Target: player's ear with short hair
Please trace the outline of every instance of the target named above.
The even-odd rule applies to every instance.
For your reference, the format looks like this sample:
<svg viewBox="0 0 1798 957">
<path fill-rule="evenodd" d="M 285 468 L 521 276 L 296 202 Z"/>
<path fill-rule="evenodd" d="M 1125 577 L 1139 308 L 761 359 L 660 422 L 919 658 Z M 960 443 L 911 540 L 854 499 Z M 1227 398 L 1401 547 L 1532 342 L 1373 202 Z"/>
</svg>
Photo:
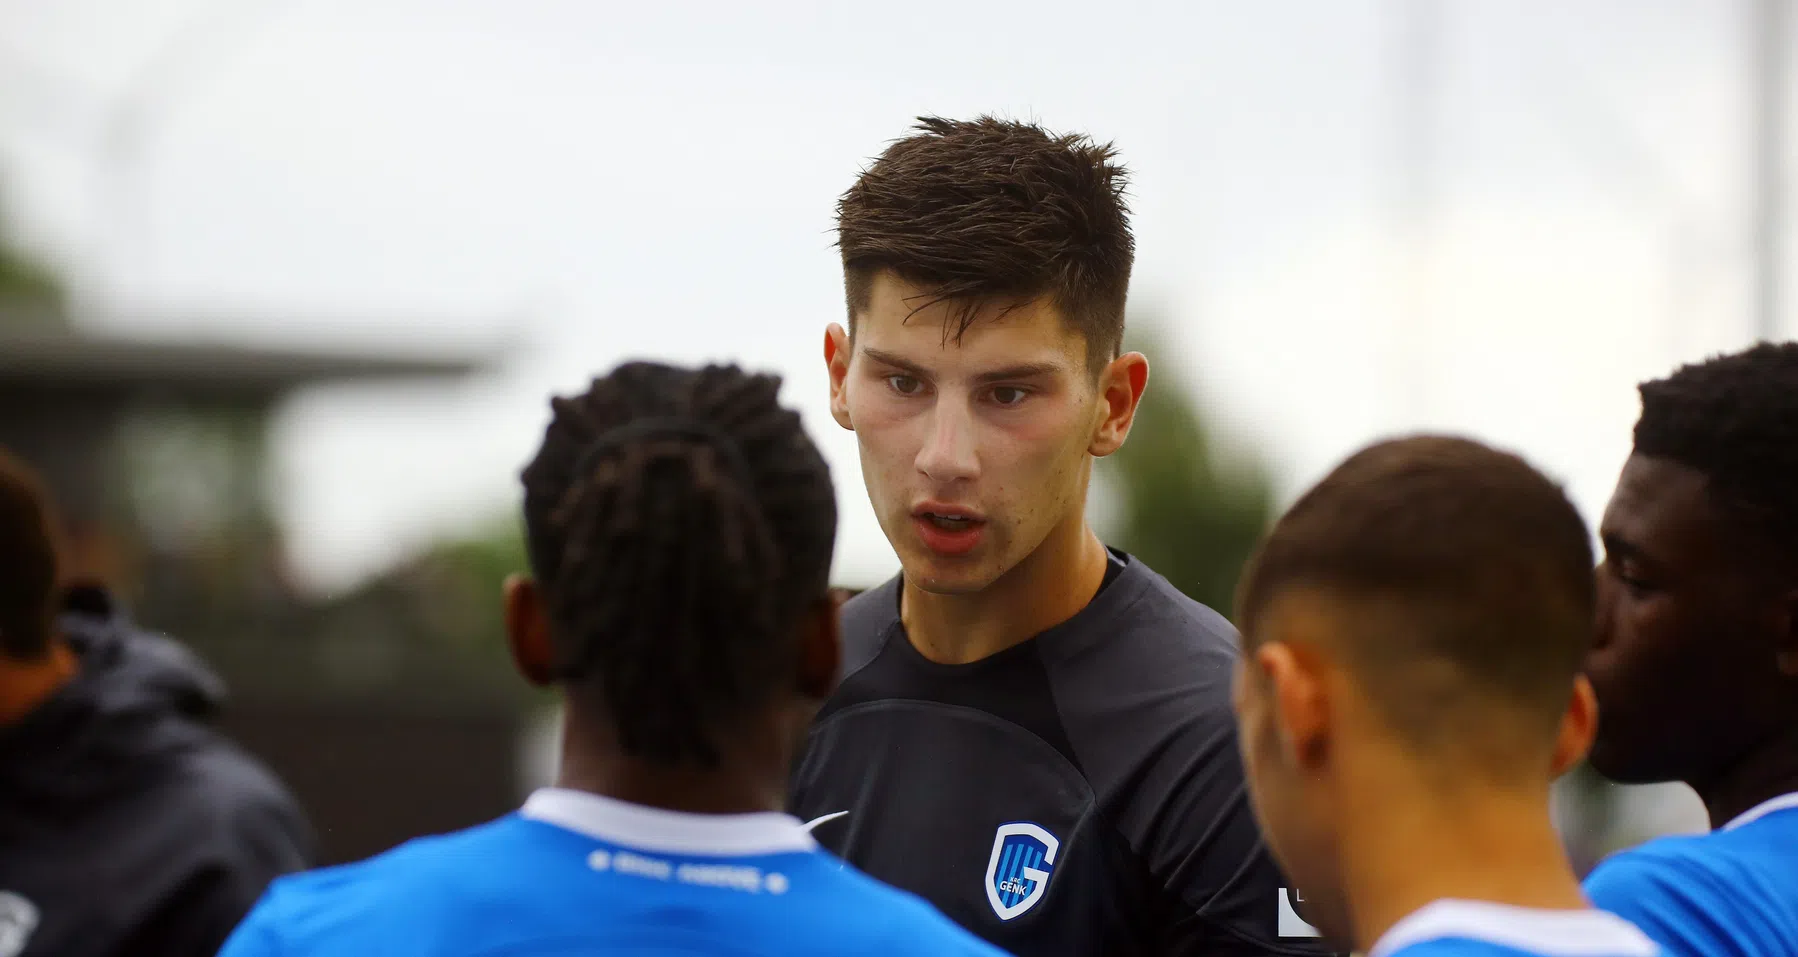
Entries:
<svg viewBox="0 0 1798 957">
<path fill-rule="evenodd" d="M 1282 642 L 1268 642 L 1253 652 L 1259 668 L 1267 677 L 1273 713 L 1285 758 L 1294 768 L 1309 769 L 1319 767 L 1327 755 L 1330 734 L 1328 694 L 1315 661 L 1296 646 Z"/>
<path fill-rule="evenodd" d="M 1558 777 L 1578 764 L 1588 753 L 1595 735 L 1599 718 L 1597 701 L 1589 679 L 1583 674 L 1577 676 L 1571 692 L 1567 711 L 1563 716 L 1557 736 L 1551 762 L 1551 777 Z"/>
<path fill-rule="evenodd" d="M 1122 447 L 1129 433 L 1149 378 L 1149 362 L 1141 353 L 1131 352 L 1114 359 L 1100 371 L 1097 383 L 1102 414 L 1088 452 L 1098 458 L 1109 455 Z"/>
<path fill-rule="evenodd" d="M 840 323 L 831 323 L 825 331 L 823 352 L 829 379 L 830 410 L 834 420 L 844 429 L 854 430 L 847 403 L 846 382 L 853 348 L 847 331 Z"/>
</svg>

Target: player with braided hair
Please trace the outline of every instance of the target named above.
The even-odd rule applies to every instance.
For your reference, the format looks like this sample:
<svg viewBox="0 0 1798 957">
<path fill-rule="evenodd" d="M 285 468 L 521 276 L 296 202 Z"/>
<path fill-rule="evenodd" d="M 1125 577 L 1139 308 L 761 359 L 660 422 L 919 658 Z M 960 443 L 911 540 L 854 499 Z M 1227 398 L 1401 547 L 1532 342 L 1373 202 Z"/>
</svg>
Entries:
<svg viewBox="0 0 1798 957">
<path fill-rule="evenodd" d="M 541 449 L 523 473 L 523 515 L 532 574 L 507 581 L 507 635 L 518 669 L 533 684 L 559 687 L 566 708 L 558 784 L 534 793 L 519 812 L 456 834 L 416 840 L 371 860 L 279 882 L 235 935 L 225 957 L 338 953 L 481 954 L 999 954 L 916 898 L 879 884 L 819 848 L 798 820 L 781 813 L 791 759 L 816 706 L 831 690 L 839 661 L 837 605 L 828 581 L 837 518 L 829 470 L 795 414 L 778 403 L 779 378 L 719 365 L 695 370 L 637 361 L 620 366 L 578 397 L 556 399 Z"/>
<path fill-rule="evenodd" d="M 713 735 L 788 687 L 800 653 L 791 622 L 804 617 L 813 634 L 834 628 L 833 609 L 825 600 L 836 513 L 829 473 L 792 412 L 777 405 L 778 379 L 717 367 L 692 372 L 646 363 L 625 365 L 577 399 L 558 399 L 543 448 L 524 474 L 530 554 L 551 622 L 553 669 L 598 714 L 606 714 L 624 750 L 659 762 L 715 765 L 720 758 Z M 527 615 L 534 586 L 519 586 L 512 592 L 515 611 Z M 810 652 L 835 667 L 833 643 L 814 640 Z M 813 661 L 806 675 L 820 693 L 830 670 Z"/>
<path fill-rule="evenodd" d="M 1665 379 L 1643 384 L 1634 446 L 1599 528 L 1607 556 L 1599 569 L 1598 638 L 1586 664 L 1601 710 L 1591 761 L 1598 772 L 1623 783 L 1685 781 L 1703 798 L 1714 832 L 1658 839 L 1603 861 L 1585 883 L 1592 900 L 1631 919 L 1675 955 L 1798 954 L 1798 342 L 1762 345 L 1680 368 Z"/>
</svg>

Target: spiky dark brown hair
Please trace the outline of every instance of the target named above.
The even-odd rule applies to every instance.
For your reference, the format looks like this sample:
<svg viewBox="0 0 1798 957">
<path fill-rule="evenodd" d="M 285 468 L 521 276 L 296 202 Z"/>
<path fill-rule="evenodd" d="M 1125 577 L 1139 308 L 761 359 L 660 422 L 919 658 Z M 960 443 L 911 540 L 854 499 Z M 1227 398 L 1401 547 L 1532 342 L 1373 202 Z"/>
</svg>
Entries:
<svg viewBox="0 0 1798 957">
<path fill-rule="evenodd" d="M 844 266 L 851 331 L 856 314 L 868 306 L 875 276 L 885 270 L 932 293 L 917 309 L 945 300 L 961 304 L 949 336 L 964 334 L 981 304 L 997 301 L 1014 304 L 1045 297 L 1087 341 L 1089 364 L 1097 368 L 1116 356 L 1123 336 L 1125 303 L 1135 249 L 1126 200 L 1127 171 L 1117 163 L 1114 147 L 1077 134 L 1052 134 L 1034 124 L 983 117 L 965 121 L 921 116 L 915 134 L 891 144 L 838 201 L 838 242 Z"/>
</svg>

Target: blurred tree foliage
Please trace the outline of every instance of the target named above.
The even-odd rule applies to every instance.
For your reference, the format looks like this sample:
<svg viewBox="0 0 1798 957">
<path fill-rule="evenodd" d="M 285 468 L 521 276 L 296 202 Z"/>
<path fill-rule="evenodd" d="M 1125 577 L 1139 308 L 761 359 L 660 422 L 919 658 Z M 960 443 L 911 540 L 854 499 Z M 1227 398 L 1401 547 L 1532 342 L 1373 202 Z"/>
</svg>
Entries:
<svg viewBox="0 0 1798 957">
<path fill-rule="evenodd" d="M 156 621 L 203 649 L 238 683 L 265 697 L 300 684 L 326 696 L 372 695 L 389 704 L 433 700 L 461 707 L 475 701 L 524 703 L 535 694 L 513 671 L 504 638 L 502 588 L 507 575 L 528 570 L 522 532 L 516 519 L 498 520 L 467 535 L 442 539 L 346 590 L 323 598 L 294 593 L 263 606 L 276 611 L 253 616 L 241 608 L 205 617 L 202 606 L 190 605 L 182 621 L 167 613 Z"/>
<path fill-rule="evenodd" d="M 442 654 L 478 663 L 506 663 L 503 633 L 502 583 L 512 573 L 529 571 L 522 529 L 516 519 L 498 520 L 469 535 L 438 540 L 411 558 L 382 571 L 350 591 L 326 600 L 321 610 L 326 621 L 347 625 L 353 621 L 360 630 L 418 641 Z M 509 682 L 509 667 L 501 667 L 496 677 Z"/>
<path fill-rule="evenodd" d="M 454 646 L 480 655 L 504 651 L 502 586 L 508 576 L 529 571 L 523 530 L 516 517 L 495 521 L 475 535 L 443 541 L 429 548 L 412 567 L 423 589 L 434 597 L 423 608 L 432 630 Z"/>
<path fill-rule="evenodd" d="M 60 315 L 63 303 L 63 289 L 52 272 L 6 246 L 0 246 L 0 301 L 6 304 L 27 305 L 41 308 L 41 314 Z"/>
<path fill-rule="evenodd" d="M 1151 361 L 1150 379 L 1127 444 L 1105 461 L 1110 485 L 1118 491 L 1122 515 L 1111 536 L 1113 543 L 1144 561 L 1189 596 L 1228 616 L 1240 570 L 1273 516 L 1273 492 L 1264 468 L 1256 461 L 1234 461 L 1223 467 L 1198 405 L 1169 353 L 1160 347 L 1152 324 L 1132 319 L 1133 332 L 1125 349 L 1143 352 Z"/>
<path fill-rule="evenodd" d="M 17 314 L 40 320 L 62 318 L 65 305 L 65 289 L 58 275 L 50 268 L 26 253 L 15 241 L 3 218 L 0 218 L 0 306 L 26 307 Z M 9 309 L 7 321 L 18 321 Z"/>
</svg>

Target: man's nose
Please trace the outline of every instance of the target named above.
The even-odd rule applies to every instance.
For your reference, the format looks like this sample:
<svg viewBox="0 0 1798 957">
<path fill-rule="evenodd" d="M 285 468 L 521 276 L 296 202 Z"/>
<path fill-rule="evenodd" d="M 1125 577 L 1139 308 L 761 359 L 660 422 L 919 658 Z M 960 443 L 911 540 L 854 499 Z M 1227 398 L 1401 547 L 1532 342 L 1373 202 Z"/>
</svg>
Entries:
<svg viewBox="0 0 1798 957">
<path fill-rule="evenodd" d="M 915 462 L 918 470 L 934 481 L 942 483 L 973 479 L 979 475 L 979 460 L 976 450 L 976 427 L 966 402 L 939 399 L 932 410 L 928 434 Z"/>
</svg>

